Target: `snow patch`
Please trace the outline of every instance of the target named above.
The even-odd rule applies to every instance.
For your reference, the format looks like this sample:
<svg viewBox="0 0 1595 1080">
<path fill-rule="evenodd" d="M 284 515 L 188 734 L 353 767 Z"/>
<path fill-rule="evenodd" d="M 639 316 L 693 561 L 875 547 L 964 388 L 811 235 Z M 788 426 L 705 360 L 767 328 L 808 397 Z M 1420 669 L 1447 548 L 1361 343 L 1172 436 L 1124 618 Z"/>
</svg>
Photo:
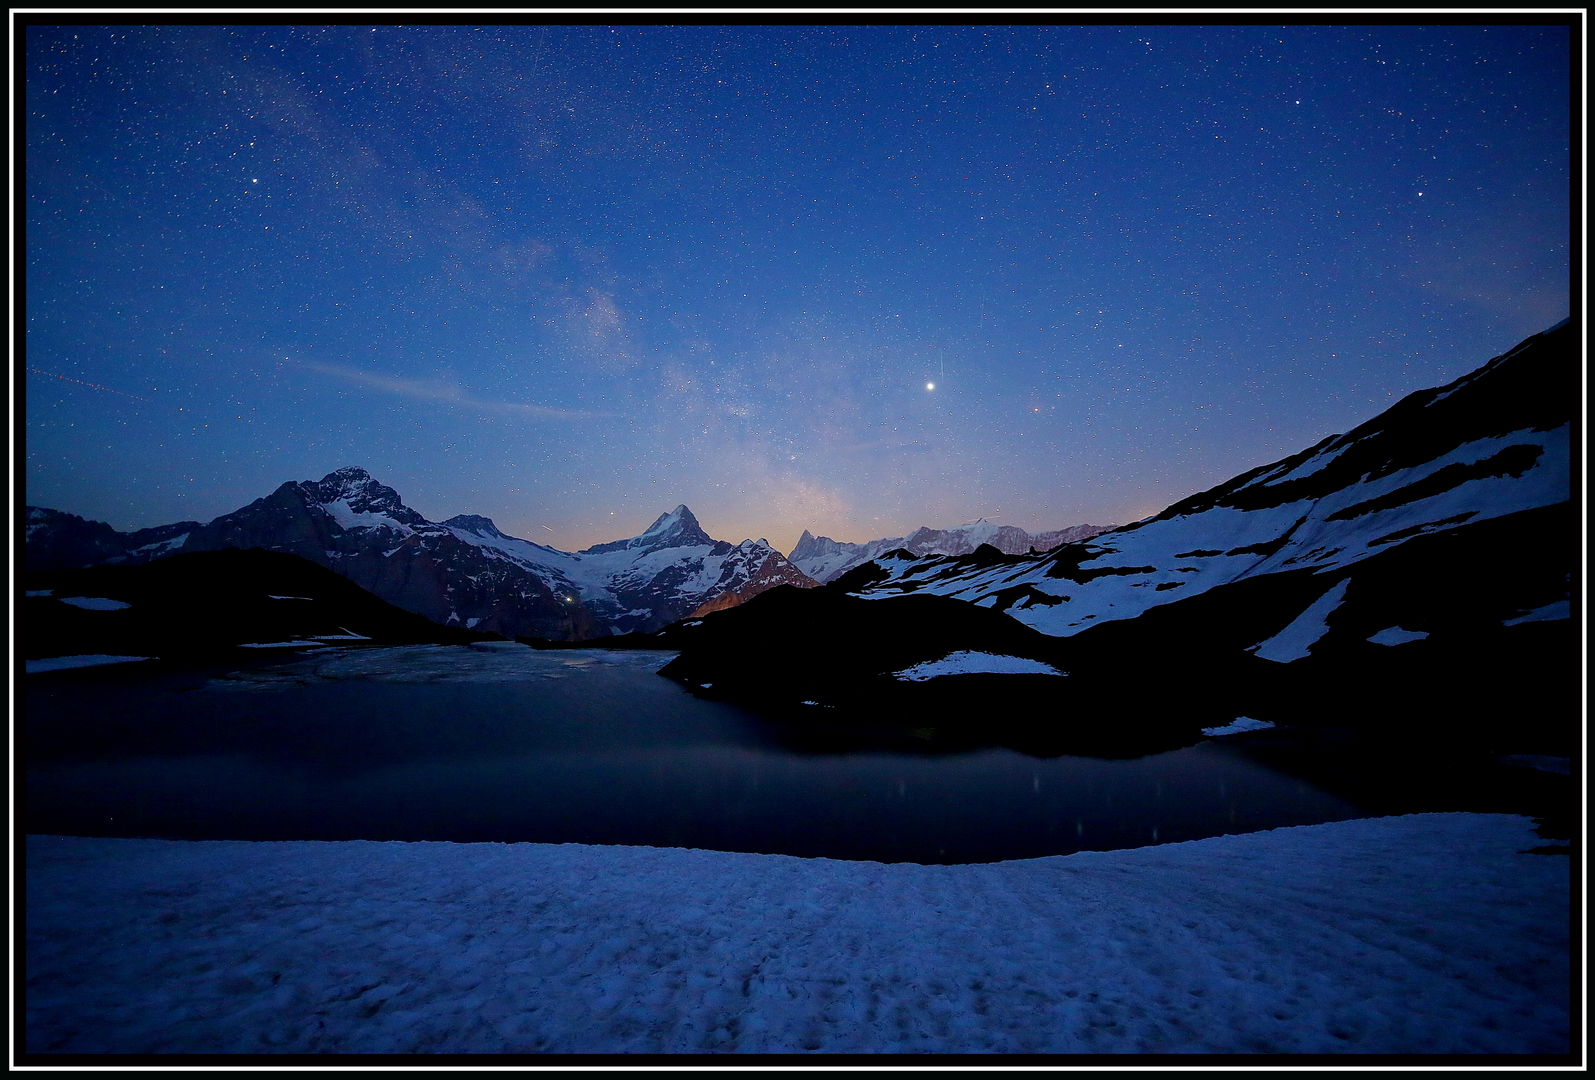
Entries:
<svg viewBox="0 0 1595 1080">
<path fill-rule="evenodd" d="M 1503 626 L 1512 626 L 1530 622 L 1545 621 L 1550 621 L 1570 618 L 1570 601 L 1565 599 L 1531 611 L 1524 615 L 1508 620 L 1503 621 Z"/>
<path fill-rule="evenodd" d="M 132 605 L 127 603 L 106 598 L 70 597 L 61 598 L 61 602 L 85 610 L 108 611 L 129 609 Z"/>
<path fill-rule="evenodd" d="M 352 509 L 347 498 L 319 505 L 345 530 L 383 528 L 396 532 L 403 536 L 410 536 L 414 529 L 385 514 L 366 512 L 359 512 Z"/>
<path fill-rule="evenodd" d="M 26 596 L 31 597 L 48 597 L 53 595 L 53 589 L 47 589 L 43 590 L 31 590 L 26 592 Z"/>
<path fill-rule="evenodd" d="M 182 547 L 190 534 L 184 533 L 174 537 L 142 546 L 133 550 L 132 554 L 148 554 L 153 558 L 160 554 L 172 552 Z"/>
<path fill-rule="evenodd" d="M 1350 578 L 1344 578 L 1330 588 L 1286 627 L 1273 637 L 1251 648 L 1254 654 L 1267 660 L 1284 663 L 1307 657 L 1310 653 L 1308 649 L 1328 632 L 1326 617 L 1343 602 Z"/>
<path fill-rule="evenodd" d="M 1426 632 L 1406 630 L 1395 626 L 1385 629 L 1367 638 L 1369 642 L 1386 646 L 1391 646 L 1425 639 L 1430 635 Z"/>
<path fill-rule="evenodd" d="M 899 681 L 923 681 L 947 675 L 981 673 L 1012 674 L 1039 674 L 1059 676 L 1064 674 L 1049 664 L 1025 658 L 965 650 L 952 653 L 940 660 L 921 663 L 893 674 Z"/>
<path fill-rule="evenodd" d="M 1202 735 L 1210 737 L 1220 737 L 1252 731 L 1273 729 L 1276 725 L 1272 722 L 1257 720 L 1249 717 L 1241 716 L 1228 725 L 1202 729 Z"/>
</svg>

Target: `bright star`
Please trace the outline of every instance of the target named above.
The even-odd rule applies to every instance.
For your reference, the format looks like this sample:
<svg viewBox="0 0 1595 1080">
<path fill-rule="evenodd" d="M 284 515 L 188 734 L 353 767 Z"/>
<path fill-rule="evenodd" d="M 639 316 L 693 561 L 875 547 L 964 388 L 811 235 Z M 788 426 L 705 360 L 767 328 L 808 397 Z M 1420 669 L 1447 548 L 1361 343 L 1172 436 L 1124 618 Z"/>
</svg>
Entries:
<svg viewBox="0 0 1595 1080">
<path fill-rule="evenodd" d="M 926 389 L 929 391 L 933 391 L 935 388 L 935 384 L 932 382 L 928 382 L 926 385 Z"/>
</svg>

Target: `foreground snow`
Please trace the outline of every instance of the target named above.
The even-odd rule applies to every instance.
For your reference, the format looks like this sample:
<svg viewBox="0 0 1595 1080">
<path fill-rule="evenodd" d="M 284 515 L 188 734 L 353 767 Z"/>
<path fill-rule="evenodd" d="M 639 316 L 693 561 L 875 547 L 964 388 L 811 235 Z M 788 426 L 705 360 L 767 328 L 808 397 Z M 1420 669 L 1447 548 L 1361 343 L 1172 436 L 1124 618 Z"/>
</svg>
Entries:
<svg viewBox="0 0 1595 1080">
<path fill-rule="evenodd" d="M 1569 867 L 1566 858 L 1520 853 L 1543 843 L 1523 817 L 1456 813 L 1356 820 L 1138 849 L 959 867 L 868 863 L 675 849 L 570 845 L 331 842 L 242 843 L 30 837 L 27 842 L 27 1049 L 36 1052 L 600 1053 L 604 1052 L 1227 1053 L 1555 1053 L 1568 1051 Z"/>
</svg>

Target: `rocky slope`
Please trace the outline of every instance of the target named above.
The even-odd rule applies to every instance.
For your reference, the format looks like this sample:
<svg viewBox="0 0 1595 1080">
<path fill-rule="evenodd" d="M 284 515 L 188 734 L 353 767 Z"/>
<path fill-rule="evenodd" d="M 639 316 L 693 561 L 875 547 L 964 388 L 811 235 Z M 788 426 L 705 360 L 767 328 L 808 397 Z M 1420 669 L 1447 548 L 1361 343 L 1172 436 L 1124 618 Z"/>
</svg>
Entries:
<svg viewBox="0 0 1595 1080">
<path fill-rule="evenodd" d="M 731 605 L 777 584 L 814 585 L 762 539 L 735 545 L 707 537 L 686 505 L 676 507 L 638 536 L 570 553 L 504 534 L 487 518 L 469 514 L 431 523 L 361 468 L 350 466 L 316 481 L 288 482 L 263 499 L 205 524 L 190 522 L 129 534 L 117 533 L 108 526 L 44 508 L 28 507 L 27 565 L 30 572 L 103 563 L 133 565 L 181 553 L 258 548 L 289 553 L 333 570 L 389 603 L 442 624 L 518 637 L 570 640 L 657 629 L 709 604 Z"/>
</svg>

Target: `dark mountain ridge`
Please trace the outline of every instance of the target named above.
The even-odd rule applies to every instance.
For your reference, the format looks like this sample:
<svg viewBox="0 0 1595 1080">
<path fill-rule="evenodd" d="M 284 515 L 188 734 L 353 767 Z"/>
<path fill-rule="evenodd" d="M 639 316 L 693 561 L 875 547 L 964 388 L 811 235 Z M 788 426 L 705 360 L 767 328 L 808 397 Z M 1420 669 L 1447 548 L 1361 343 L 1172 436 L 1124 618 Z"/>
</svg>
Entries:
<svg viewBox="0 0 1595 1080">
<path fill-rule="evenodd" d="M 149 657 L 176 662 L 251 662 L 297 648 L 415 644 L 465 644 L 497 636 L 443 626 L 385 602 L 332 571 L 285 552 L 228 549 L 179 555 L 146 563 L 44 571 L 30 577 L 27 595 L 20 601 L 20 651 L 27 660 L 88 654 Z M 95 603 L 80 607 L 83 597 Z"/>
<path fill-rule="evenodd" d="M 964 725 L 1017 714 L 1046 738 L 1101 741 L 1104 715 L 1135 745 L 1196 739 L 1200 730 L 1240 715 L 1287 724 L 1371 726 L 1461 738 L 1515 752 L 1570 755 L 1577 735 L 1577 641 L 1569 610 L 1578 532 L 1571 496 L 1570 425 L 1577 396 L 1578 357 L 1573 329 L 1563 324 L 1531 338 L 1449 385 L 1412 394 L 1358 428 L 1184 499 L 1152 517 L 1046 553 L 1010 555 L 988 545 L 959 557 L 887 552 L 808 594 L 769 593 L 735 612 L 661 633 L 683 651 L 664 671 L 703 691 L 776 705 L 815 700 L 861 716 L 905 710 Z M 947 656 L 943 648 L 1036 659 L 1069 673 L 1066 678 L 982 674 L 978 661 L 927 682 L 905 683 L 893 673 Z M 869 648 L 835 623 L 862 620 L 891 647 Z M 922 613 L 896 605 L 932 597 L 963 602 Z M 753 642 L 780 643 L 761 666 Z"/>
</svg>

